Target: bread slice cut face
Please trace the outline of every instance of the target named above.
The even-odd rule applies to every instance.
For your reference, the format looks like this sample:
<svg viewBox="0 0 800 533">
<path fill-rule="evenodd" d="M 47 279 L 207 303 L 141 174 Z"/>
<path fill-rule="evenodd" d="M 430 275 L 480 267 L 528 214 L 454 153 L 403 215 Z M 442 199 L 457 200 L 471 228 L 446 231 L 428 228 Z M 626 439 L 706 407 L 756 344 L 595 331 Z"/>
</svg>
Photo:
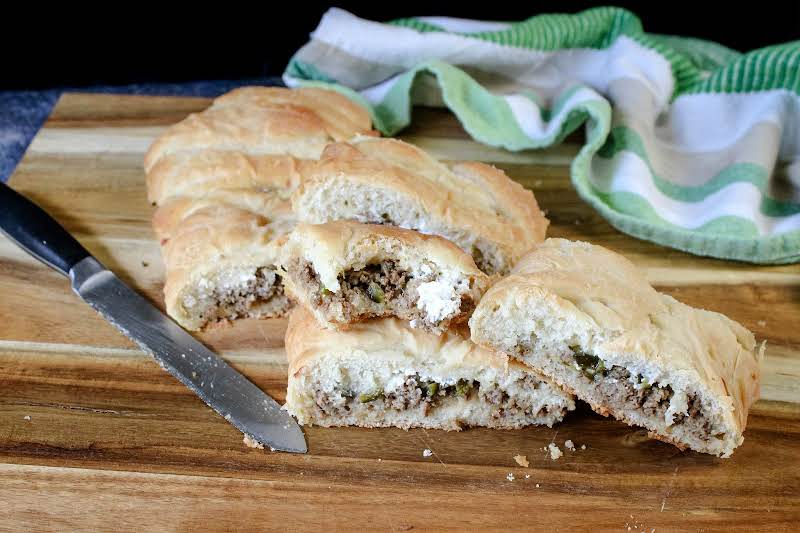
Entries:
<svg viewBox="0 0 800 533">
<path fill-rule="evenodd" d="M 292 313 L 286 337 L 286 349 L 290 365 L 286 409 L 304 425 L 421 428 L 458 430 L 467 425 L 509 429 L 538 424 L 552 426 L 575 406 L 571 396 L 518 363 L 509 363 L 506 358 L 473 344 L 464 330 L 452 330 L 440 336 L 409 327 L 407 323 L 391 317 L 356 324 L 346 332 L 323 328 L 308 310 L 298 306 Z"/>
<path fill-rule="evenodd" d="M 440 237 L 421 234 L 415 231 L 389 226 L 361 224 L 349 221 L 337 221 L 318 225 L 298 224 L 282 247 L 280 265 L 286 287 L 294 298 L 310 309 L 321 323 L 337 329 L 345 328 L 350 324 L 373 318 L 394 317 L 409 321 L 413 327 L 419 327 L 440 334 L 453 324 L 466 321 L 488 285 L 488 277 L 477 268 L 472 259 L 452 243 Z"/>
<path fill-rule="evenodd" d="M 760 368 L 763 348 L 759 349 L 751 332 L 721 314 L 690 307 L 652 288 L 640 271 L 624 257 L 596 245 L 550 238 L 522 259 L 510 276 L 497 283 L 486 293 L 469 322 L 473 341 L 483 346 L 504 353 L 551 379 L 586 402 L 599 413 L 648 429 L 653 437 L 683 447 L 728 458 L 742 442 L 749 408 L 758 397 Z"/>
</svg>

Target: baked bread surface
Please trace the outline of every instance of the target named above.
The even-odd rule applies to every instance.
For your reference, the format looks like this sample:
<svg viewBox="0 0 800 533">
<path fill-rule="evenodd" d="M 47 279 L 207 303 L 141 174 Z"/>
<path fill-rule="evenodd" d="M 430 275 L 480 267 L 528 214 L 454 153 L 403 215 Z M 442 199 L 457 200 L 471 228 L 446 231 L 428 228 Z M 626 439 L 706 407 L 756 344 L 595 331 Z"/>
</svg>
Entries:
<svg viewBox="0 0 800 533">
<path fill-rule="evenodd" d="M 637 390 L 669 386 L 672 392 L 664 423 L 647 427 L 663 440 L 726 457 L 741 443 L 749 408 L 758 397 L 761 352 L 749 330 L 721 314 L 691 307 L 653 289 L 642 273 L 627 259 L 600 246 L 560 239 L 548 239 L 523 258 L 510 275 L 493 286 L 482 299 L 470 321 L 473 340 L 523 360 L 590 403 L 595 410 L 643 426 L 648 420 L 629 410 L 615 410 L 614 406 L 597 399 L 590 387 L 558 364 L 557 356 L 574 352 L 583 361 L 602 360 L 605 373 L 614 366 L 625 369 L 637 383 Z M 711 425 L 719 431 L 707 442 L 700 442 L 688 436 L 680 436 L 676 420 L 698 408 L 714 421 Z"/>
<path fill-rule="evenodd" d="M 321 326 L 307 309 L 298 306 L 291 314 L 286 336 L 286 349 L 289 362 L 289 381 L 286 407 L 302 424 L 333 425 L 420 427 L 458 430 L 463 426 L 474 425 L 503 428 L 515 428 L 533 424 L 551 425 L 561 420 L 566 412 L 574 408 L 573 398 L 545 379 L 537 377 L 522 365 L 472 343 L 465 329 L 450 331 L 440 336 L 409 327 L 408 323 L 392 318 L 374 320 L 357 324 L 345 332 L 328 329 Z"/>
<path fill-rule="evenodd" d="M 288 232 L 292 222 L 283 220 L 272 221 L 248 211 L 219 205 L 214 205 L 195 212 L 184 219 L 179 229 L 162 245 L 162 254 L 165 262 L 166 280 L 164 290 L 167 313 L 188 330 L 196 330 L 222 322 L 245 317 L 269 317 L 282 315 L 289 309 L 289 302 L 283 291 L 282 281 L 275 271 L 275 263 L 278 252 L 278 238 Z"/>
<path fill-rule="evenodd" d="M 490 279 L 477 268 L 470 256 L 446 239 L 392 226 L 373 225 L 341 220 L 324 224 L 298 224 L 282 246 L 280 265 L 287 290 L 302 304 L 309 307 L 322 324 L 336 328 L 370 318 L 392 316 L 412 321 L 412 325 L 427 328 L 431 331 L 441 333 L 452 323 L 465 320 L 488 285 Z"/>
<path fill-rule="evenodd" d="M 322 223 L 337 219 L 348 219 L 371 223 L 386 223 L 448 238 L 472 256 L 480 268 L 488 274 L 507 273 L 511 267 L 525 252 L 544 239 L 548 221 L 539 208 L 533 193 L 509 178 L 497 168 L 479 162 L 442 163 L 417 147 L 399 140 L 365 137 L 361 136 L 346 143 L 338 143 L 327 146 L 319 161 L 309 164 L 302 182 L 293 195 L 292 202 L 299 220 L 311 223 Z"/>
<path fill-rule="evenodd" d="M 195 330 L 243 317 L 277 317 L 289 310 L 289 302 L 275 268 L 278 239 L 295 226 L 289 198 L 300 182 L 307 159 L 318 157 L 327 143 L 372 134 L 371 119 L 367 110 L 340 94 L 329 90 L 249 87 L 235 90 L 216 99 L 207 110 L 192 115 L 171 127 L 152 144 L 145 157 L 146 182 L 149 202 L 158 208 L 153 215 L 153 227 L 161 245 L 166 268 L 165 300 L 168 313 L 185 328 Z"/>
<path fill-rule="evenodd" d="M 248 87 L 232 91 L 216 99 L 209 108 L 202 112 L 189 115 L 186 119 L 172 126 L 152 144 L 145 156 L 145 169 L 148 173 L 161 158 L 178 152 L 210 149 L 258 154 L 290 155 L 301 158 L 318 158 L 327 143 L 333 141 L 346 140 L 358 134 L 372 135 L 370 116 L 367 110 L 335 91 L 309 88 L 291 89 L 268 87 Z"/>
<path fill-rule="evenodd" d="M 170 199 L 176 197 L 188 197 L 199 198 L 220 190 L 272 192 L 287 200 L 300 183 L 304 161 L 287 155 L 251 155 L 243 152 L 210 150 L 180 152 L 163 157 L 147 172 L 146 181 L 149 201 L 154 205 L 162 205 Z"/>
</svg>

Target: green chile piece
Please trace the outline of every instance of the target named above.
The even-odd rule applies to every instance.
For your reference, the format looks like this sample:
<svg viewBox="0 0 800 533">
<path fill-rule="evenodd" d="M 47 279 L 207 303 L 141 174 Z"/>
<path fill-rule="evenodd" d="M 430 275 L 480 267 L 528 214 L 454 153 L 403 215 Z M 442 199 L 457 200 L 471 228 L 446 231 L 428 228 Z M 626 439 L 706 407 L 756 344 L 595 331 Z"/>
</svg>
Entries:
<svg viewBox="0 0 800 533">
<path fill-rule="evenodd" d="M 363 393 L 359 395 L 359 401 L 362 403 L 368 403 L 383 397 L 383 390 L 377 389 L 369 393 Z"/>
<path fill-rule="evenodd" d="M 574 347 L 570 347 L 573 352 L 575 360 L 584 375 L 591 380 L 595 377 L 596 374 L 605 375 L 606 369 L 603 361 L 598 357 L 584 352 L 578 347 L 572 346 Z"/>
<path fill-rule="evenodd" d="M 459 379 L 456 385 L 456 395 L 460 397 L 464 397 L 468 395 L 471 390 L 473 386 L 471 381 L 464 379 Z"/>
<path fill-rule="evenodd" d="M 376 303 L 383 303 L 384 299 L 384 292 L 378 283 L 374 282 L 370 282 L 367 289 L 367 292 L 370 299 Z"/>
<path fill-rule="evenodd" d="M 436 382 L 429 382 L 426 387 L 427 397 L 432 397 L 436 395 L 439 389 L 439 384 Z"/>
</svg>

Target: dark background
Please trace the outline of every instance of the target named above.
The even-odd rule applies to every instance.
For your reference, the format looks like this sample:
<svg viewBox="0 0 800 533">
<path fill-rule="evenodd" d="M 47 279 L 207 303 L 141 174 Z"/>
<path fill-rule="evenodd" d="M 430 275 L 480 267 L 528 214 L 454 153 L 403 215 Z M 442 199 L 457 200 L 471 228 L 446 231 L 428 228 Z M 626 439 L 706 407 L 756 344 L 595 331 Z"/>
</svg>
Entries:
<svg viewBox="0 0 800 533">
<path fill-rule="evenodd" d="M 330 3 L 278 1 L 257 4 L 217 3 L 189 4 L 182 13 L 168 13 L 164 4 L 110 3 L 84 13 L 76 13 L 72 5 L 62 13 L 41 5 L 47 16 L 34 13 L 4 17 L 3 54 L 0 64 L 0 89 L 24 89 L 146 82 L 177 82 L 189 80 L 241 79 L 280 75 L 292 53 L 304 43 Z M 800 2 L 791 0 L 784 2 L 618 2 L 612 5 L 628 8 L 640 17 L 646 31 L 704 38 L 743 51 L 800 38 Z M 572 13 L 604 3 L 582 1 L 498 2 L 485 2 L 415 3 L 374 0 L 370 2 L 339 2 L 334 4 L 365 18 L 380 20 L 419 15 L 442 15 L 490 20 L 517 21 L 540 13 L 555 12 Z"/>
</svg>

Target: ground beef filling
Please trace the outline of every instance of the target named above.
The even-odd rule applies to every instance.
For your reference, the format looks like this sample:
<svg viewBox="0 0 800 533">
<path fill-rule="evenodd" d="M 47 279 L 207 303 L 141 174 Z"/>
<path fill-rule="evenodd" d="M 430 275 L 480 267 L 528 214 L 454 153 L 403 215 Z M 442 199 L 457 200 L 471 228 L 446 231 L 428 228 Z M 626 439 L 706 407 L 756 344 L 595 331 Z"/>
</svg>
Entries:
<svg viewBox="0 0 800 533">
<path fill-rule="evenodd" d="M 649 384 L 643 376 L 636 376 L 635 381 L 631 379 L 631 373 L 623 367 L 617 366 L 606 368 L 604 362 L 597 357 L 583 352 L 577 348 L 573 348 L 570 354 L 562 356 L 562 363 L 573 368 L 579 367 L 581 379 L 594 384 L 597 390 L 611 406 L 618 410 L 639 410 L 646 415 L 664 419 L 674 392 L 669 385 L 663 387 L 656 384 Z M 702 414 L 700 398 L 696 395 L 689 395 L 688 400 L 689 408 L 687 414 L 676 414 L 674 418 L 674 426 L 681 426 L 702 440 L 707 441 L 712 437 L 710 423 Z"/>
<path fill-rule="evenodd" d="M 417 288 L 420 284 L 433 280 L 433 275 L 422 277 L 413 277 L 408 271 L 401 269 L 394 261 L 388 260 L 377 264 L 367 265 L 361 270 L 347 270 L 339 275 L 340 290 L 335 293 L 323 287 L 312 265 L 307 262 L 299 262 L 289 267 L 289 274 L 312 294 L 311 304 L 325 311 L 332 305 L 341 308 L 345 320 L 352 320 L 365 317 L 377 317 L 395 315 L 405 319 L 425 321 L 427 315 L 415 305 L 419 297 Z M 475 304 L 464 297 L 461 307 L 462 312 L 468 311 Z"/>
<path fill-rule="evenodd" d="M 284 296 L 284 287 L 280 278 L 271 267 L 261 267 L 256 270 L 254 277 L 233 289 L 227 288 L 215 287 L 210 299 L 214 304 L 204 308 L 200 318 L 205 321 L 222 320 L 232 320 L 249 316 L 254 309 L 274 298 Z"/>
<path fill-rule="evenodd" d="M 408 376 L 401 386 L 388 393 L 381 389 L 359 393 L 339 389 L 329 392 L 318 390 L 315 396 L 317 414 L 321 416 L 343 417 L 358 409 L 372 409 L 401 411 L 418 409 L 422 407 L 426 416 L 433 410 L 447 402 L 459 398 L 484 402 L 492 406 L 492 417 L 496 419 L 518 415 L 531 416 L 543 416 L 547 410 L 534 405 L 525 399 L 511 397 L 506 391 L 495 384 L 482 387 L 479 381 L 462 379 L 453 385 L 443 386 L 436 382 L 422 380 L 418 375 Z M 539 382 L 530 375 L 518 380 L 521 386 L 532 390 L 538 387 Z"/>
</svg>

